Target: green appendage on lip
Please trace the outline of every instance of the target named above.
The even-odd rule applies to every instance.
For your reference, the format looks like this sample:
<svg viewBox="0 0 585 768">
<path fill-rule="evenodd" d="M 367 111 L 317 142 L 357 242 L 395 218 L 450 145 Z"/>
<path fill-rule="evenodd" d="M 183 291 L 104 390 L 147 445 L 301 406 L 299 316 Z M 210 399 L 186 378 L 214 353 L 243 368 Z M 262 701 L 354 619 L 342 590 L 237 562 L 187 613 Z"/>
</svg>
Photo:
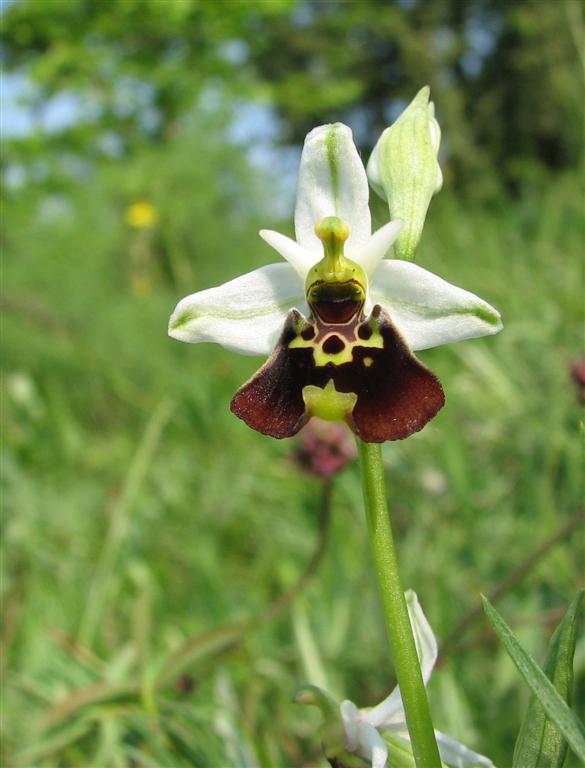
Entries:
<svg viewBox="0 0 585 768">
<path fill-rule="evenodd" d="M 349 418 L 357 402 L 357 394 L 350 392 L 338 392 L 335 387 L 333 380 L 331 378 L 324 388 L 313 385 L 306 385 L 302 390 L 302 396 L 308 413 L 312 416 L 316 416 L 327 421 L 344 421 Z"/>
</svg>

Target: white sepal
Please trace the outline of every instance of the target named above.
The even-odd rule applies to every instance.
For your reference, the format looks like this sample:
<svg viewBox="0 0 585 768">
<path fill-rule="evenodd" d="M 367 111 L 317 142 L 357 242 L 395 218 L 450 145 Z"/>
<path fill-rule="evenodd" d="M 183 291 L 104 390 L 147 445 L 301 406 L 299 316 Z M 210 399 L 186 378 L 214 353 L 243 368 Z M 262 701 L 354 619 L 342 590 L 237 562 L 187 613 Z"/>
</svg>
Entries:
<svg viewBox="0 0 585 768">
<path fill-rule="evenodd" d="M 493 762 L 488 758 L 473 751 L 454 739 L 436 730 L 435 732 L 441 760 L 454 768 L 494 768 Z"/>
<path fill-rule="evenodd" d="M 489 304 L 470 292 L 451 284 L 428 271 L 410 262 L 393 259 L 382 261 L 370 286 L 369 299 L 370 304 L 381 304 L 387 311 L 409 345 L 415 351 L 468 339 L 498 333 L 502 327 L 500 314 Z"/>
<path fill-rule="evenodd" d="M 420 663 L 423 680 L 426 687 L 437 658 L 437 645 L 435 636 L 420 606 L 416 593 L 409 589 L 405 594 L 409 617 L 414 636 L 417 653 Z M 399 688 L 396 686 L 387 698 L 375 707 L 365 712 L 364 719 L 375 727 L 397 725 L 406 727 L 404 709 Z"/>
<path fill-rule="evenodd" d="M 360 711 L 352 701 L 346 700 L 340 704 L 340 713 L 344 729 L 346 749 L 350 752 L 355 753 L 368 762 L 371 768 L 385 768 L 388 755 L 388 747 L 376 728 L 364 719 Z"/>
<path fill-rule="evenodd" d="M 376 728 L 365 722 L 361 724 L 361 748 L 359 752 L 360 756 L 370 760 L 371 764 L 371 768 L 385 768 L 388 756 L 388 748 L 382 737 L 376 729 Z"/>
<path fill-rule="evenodd" d="M 369 277 L 373 274 L 402 230 L 403 224 L 402 220 L 394 220 L 384 225 L 374 233 L 360 249 L 355 250 L 347 249 L 347 256 L 361 265 Z"/>
<path fill-rule="evenodd" d="M 295 219 L 296 241 L 307 250 L 322 254 L 322 246 L 314 231 L 316 225 L 323 217 L 338 216 L 349 226 L 350 233 L 346 247 L 348 253 L 366 243 L 371 233 L 371 219 L 369 207 L 369 193 L 366 172 L 353 141 L 350 128 L 340 123 L 316 127 L 306 137 L 300 163 Z"/>
<path fill-rule="evenodd" d="M 425 686 L 428 684 L 430 677 L 438 656 L 438 649 L 436 639 L 431 627 L 421 607 L 416 594 L 413 590 L 406 590 L 405 597 L 410 621 L 414 637 L 422 675 Z"/>
<path fill-rule="evenodd" d="M 271 264 L 236 278 L 222 285 L 190 295 L 179 302 L 169 321 L 169 335 L 179 340 L 191 343 L 208 342 L 218 343 L 227 349 L 243 354 L 254 355 L 269 355 L 273 348 L 283 327 L 288 311 L 295 306 L 303 313 L 308 313 L 305 301 L 303 286 L 293 268 L 287 264 Z"/>
<path fill-rule="evenodd" d="M 309 270 L 322 256 L 322 251 L 313 253 L 307 250 L 290 238 L 276 231 L 263 229 L 259 231 L 260 237 L 269 245 L 273 248 L 291 265 L 303 282 L 303 284 Z"/>
<path fill-rule="evenodd" d="M 359 744 L 359 736 L 360 712 L 356 705 L 350 700 L 344 700 L 340 705 L 340 713 L 344 728 L 347 749 L 351 752 L 355 752 Z"/>
</svg>

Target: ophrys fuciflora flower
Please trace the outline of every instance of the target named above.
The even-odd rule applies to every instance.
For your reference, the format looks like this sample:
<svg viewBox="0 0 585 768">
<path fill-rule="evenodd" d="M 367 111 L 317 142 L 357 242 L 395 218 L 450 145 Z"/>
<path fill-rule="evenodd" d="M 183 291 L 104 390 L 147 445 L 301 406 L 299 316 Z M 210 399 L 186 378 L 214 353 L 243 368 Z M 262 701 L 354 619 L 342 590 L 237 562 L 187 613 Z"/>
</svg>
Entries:
<svg viewBox="0 0 585 768">
<path fill-rule="evenodd" d="M 445 281 L 413 263 L 385 257 L 402 228 L 399 221 L 390 222 L 372 235 L 367 176 L 348 127 L 338 123 L 318 127 L 307 135 L 301 159 L 295 219 L 296 242 L 276 232 L 264 230 L 259 234 L 289 262 L 268 265 L 211 289 L 196 293 L 180 301 L 170 320 L 169 333 L 177 339 L 193 343 L 211 340 L 242 354 L 270 355 L 266 363 L 234 396 L 230 409 L 255 430 L 277 438 L 291 437 L 313 416 L 344 421 L 366 443 L 405 438 L 421 429 L 445 403 L 440 382 L 413 353 L 418 350 L 498 332 L 502 328 L 499 313 L 482 299 Z"/>
</svg>

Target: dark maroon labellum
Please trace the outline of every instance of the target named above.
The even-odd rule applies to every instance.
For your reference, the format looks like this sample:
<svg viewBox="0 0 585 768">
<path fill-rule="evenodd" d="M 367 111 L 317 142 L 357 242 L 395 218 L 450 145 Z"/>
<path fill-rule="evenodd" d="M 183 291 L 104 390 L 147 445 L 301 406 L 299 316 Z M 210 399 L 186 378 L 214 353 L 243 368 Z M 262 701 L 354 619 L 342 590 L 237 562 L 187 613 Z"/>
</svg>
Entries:
<svg viewBox="0 0 585 768">
<path fill-rule="evenodd" d="M 310 418 L 303 396 L 303 389 L 308 386 L 323 388 L 332 384 L 338 393 L 354 393 L 357 399 L 345 419 L 353 432 L 366 442 L 380 442 L 405 438 L 421 429 L 444 405 L 444 396 L 440 381 L 412 353 L 385 311 L 377 304 L 367 320 L 355 315 L 355 322 L 342 325 L 327 323 L 322 315 L 317 314 L 307 321 L 296 309 L 290 312 L 281 336 L 272 355 L 261 369 L 234 395 L 230 409 L 251 427 L 262 433 L 278 438 L 293 436 Z M 342 362 L 334 363 L 327 356 L 340 353 Z M 312 336 L 307 332 L 308 327 L 315 329 Z"/>
</svg>

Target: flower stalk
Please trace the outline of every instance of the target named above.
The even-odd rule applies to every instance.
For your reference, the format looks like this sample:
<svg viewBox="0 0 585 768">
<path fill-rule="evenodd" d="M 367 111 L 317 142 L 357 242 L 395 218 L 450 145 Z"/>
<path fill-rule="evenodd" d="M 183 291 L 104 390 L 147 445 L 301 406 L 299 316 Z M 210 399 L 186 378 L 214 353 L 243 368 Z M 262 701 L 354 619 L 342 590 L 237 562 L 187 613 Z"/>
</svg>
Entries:
<svg viewBox="0 0 585 768">
<path fill-rule="evenodd" d="M 365 508 L 373 555 L 397 680 L 403 703 L 414 756 L 417 768 L 440 768 L 441 764 L 416 647 L 400 577 L 396 550 L 387 503 L 380 444 L 366 443 L 358 439 Z"/>
</svg>

